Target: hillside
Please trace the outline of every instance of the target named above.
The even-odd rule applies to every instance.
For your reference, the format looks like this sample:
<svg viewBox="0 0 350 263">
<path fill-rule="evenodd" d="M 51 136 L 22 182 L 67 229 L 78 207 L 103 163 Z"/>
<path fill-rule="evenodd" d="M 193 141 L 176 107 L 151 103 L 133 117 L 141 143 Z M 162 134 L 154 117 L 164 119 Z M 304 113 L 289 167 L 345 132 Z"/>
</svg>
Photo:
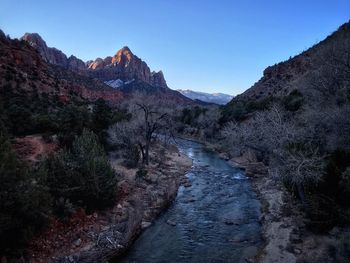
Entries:
<svg viewBox="0 0 350 263">
<path fill-rule="evenodd" d="M 250 88 L 235 98 L 235 100 L 249 100 L 247 99 L 260 100 L 265 99 L 270 96 L 281 97 L 288 95 L 292 91 L 296 89 L 301 91 L 306 89 L 310 86 L 304 84 L 311 72 L 320 71 L 322 67 L 326 64 L 337 62 L 342 64 L 346 67 L 349 67 L 349 56 L 348 49 L 350 45 L 350 23 L 348 22 L 343 25 L 336 31 L 325 39 L 312 47 L 288 60 L 269 67 L 264 70 L 263 77 Z"/>
<path fill-rule="evenodd" d="M 329 98 L 324 103 L 330 105 L 336 101 L 342 103 L 348 96 L 348 90 L 347 86 L 350 61 L 349 55 L 350 39 L 350 22 L 343 25 L 336 31 L 325 39 L 309 49 L 294 57 L 288 60 L 269 67 L 264 70 L 263 77 L 250 88 L 241 94 L 236 96 L 234 100 L 225 105 L 220 122 L 223 123 L 233 120 L 241 120 L 246 118 L 256 111 L 267 109 L 272 103 L 280 101 L 291 110 L 297 110 L 303 102 L 309 105 L 316 105 L 320 100 L 320 96 Z"/>
</svg>

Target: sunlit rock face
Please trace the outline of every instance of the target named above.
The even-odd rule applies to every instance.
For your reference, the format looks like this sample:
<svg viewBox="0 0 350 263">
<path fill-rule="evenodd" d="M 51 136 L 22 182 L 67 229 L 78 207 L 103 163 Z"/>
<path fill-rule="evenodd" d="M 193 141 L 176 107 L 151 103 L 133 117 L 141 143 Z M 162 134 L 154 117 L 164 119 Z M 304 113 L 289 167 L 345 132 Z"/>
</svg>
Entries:
<svg viewBox="0 0 350 263">
<path fill-rule="evenodd" d="M 131 50 L 127 47 L 123 47 L 112 57 L 107 57 L 104 59 L 98 58 L 94 61 L 89 63 L 88 68 L 89 75 L 100 79 L 104 81 L 116 80 L 119 79 L 125 82 L 132 80 L 140 80 L 145 82 L 153 86 L 157 87 L 168 88 L 163 74 L 161 71 L 157 72 L 151 72 L 147 64 L 131 52 Z"/>
</svg>

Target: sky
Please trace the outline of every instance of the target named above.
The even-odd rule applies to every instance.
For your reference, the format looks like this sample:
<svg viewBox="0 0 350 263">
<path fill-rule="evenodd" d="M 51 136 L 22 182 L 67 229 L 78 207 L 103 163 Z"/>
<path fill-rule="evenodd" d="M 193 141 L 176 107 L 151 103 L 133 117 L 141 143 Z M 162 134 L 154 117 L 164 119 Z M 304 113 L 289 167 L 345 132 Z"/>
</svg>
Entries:
<svg viewBox="0 0 350 263">
<path fill-rule="evenodd" d="M 233 95 L 241 93 L 261 78 L 265 68 L 297 54 L 320 41 L 350 19 L 350 0 L 295 0 L 291 1 L 273 0 L 243 0 L 239 1 L 213 0 L 107 0 L 103 1 L 75 0 L 46 1 L 38 0 L 21 1 L 17 0 L 0 0 L 0 28 L 7 34 L 14 38 L 19 38 L 26 32 L 35 32 L 40 34 L 49 46 L 58 48 L 69 56 L 73 54 L 84 61 L 116 54 L 117 50 L 124 46 L 128 46 L 132 52 L 146 62 L 152 70 L 162 70 L 171 89 L 188 89 L 207 92 L 221 92 Z"/>
</svg>

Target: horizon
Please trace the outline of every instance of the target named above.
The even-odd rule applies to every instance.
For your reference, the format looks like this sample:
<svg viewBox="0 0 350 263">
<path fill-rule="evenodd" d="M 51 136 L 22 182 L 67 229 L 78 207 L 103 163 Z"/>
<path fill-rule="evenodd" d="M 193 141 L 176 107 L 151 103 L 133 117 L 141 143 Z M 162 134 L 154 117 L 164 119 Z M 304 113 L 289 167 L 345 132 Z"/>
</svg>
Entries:
<svg viewBox="0 0 350 263">
<path fill-rule="evenodd" d="M 130 1 L 126 6 L 120 1 L 108 1 L 102 4 L 77 1 L 73 3 L 62 1 L 58 3 L 1 0 L 0 28 L 12 38 L 19 38 L 27 32 L 40 34 L 49 47 L 56 47 L 68 56 L 73 55 L 85 61 L 113 55 L 124 46 L 128 46 L 134 54 L 146 62 L 152 71 L 162 70 L 169 87 L 173 89 L 191 90 L 209 93 L 222 93 L 235 96 L 245 91 L 261 78 L 265 68 L 297 55 L 325 38 L 349 20 L 350 1 L 339 0 L 335 6 L 333 1 L 296 1 L 288 4 L 275 1 L 260 3 L 249 1 L 244 3 L 224 1 L 220 5 L 201 1 L 180 2 L 164 1 Z M 122 13 L 118 10 L 122 6 Z"/>
</svg>

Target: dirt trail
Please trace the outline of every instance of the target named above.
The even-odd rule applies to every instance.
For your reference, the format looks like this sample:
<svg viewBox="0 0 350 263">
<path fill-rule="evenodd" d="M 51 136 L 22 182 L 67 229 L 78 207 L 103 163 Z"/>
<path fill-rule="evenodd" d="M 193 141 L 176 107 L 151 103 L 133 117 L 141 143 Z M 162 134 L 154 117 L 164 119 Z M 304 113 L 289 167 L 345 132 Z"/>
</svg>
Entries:
<svg viewBox="0 0 350 263">
<path fill-rule="evenodd" d="M 27 161 L 34 162 L 39 161 L 41 157 L 48 154 L 53 151 L 56 147 L 57 146 L 53 143 L 45 143 L 41 135 L 28 135 L 28 136 L 16 138 L 14 145 L 14 148 L 20 158 Z"/>
</svg>

